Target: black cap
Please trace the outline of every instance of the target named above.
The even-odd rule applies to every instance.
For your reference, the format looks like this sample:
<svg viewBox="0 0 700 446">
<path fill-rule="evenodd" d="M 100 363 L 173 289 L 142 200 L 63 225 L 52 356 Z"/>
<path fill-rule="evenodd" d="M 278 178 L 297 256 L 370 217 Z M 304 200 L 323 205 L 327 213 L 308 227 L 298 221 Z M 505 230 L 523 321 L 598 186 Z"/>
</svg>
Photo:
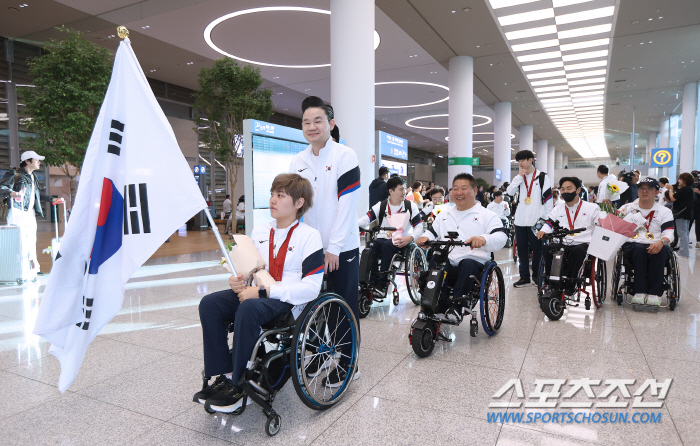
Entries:
<svg viewBox="0 0 700 446">
<path fill-rule="evenodd" d="M 646 177 L 638 183 L 638 187 L 644 184 L 647 184 L 658 190 L 660 189 L 660 185 L 657 179 L 656 179 L 652 177 Z"/>
</svg>

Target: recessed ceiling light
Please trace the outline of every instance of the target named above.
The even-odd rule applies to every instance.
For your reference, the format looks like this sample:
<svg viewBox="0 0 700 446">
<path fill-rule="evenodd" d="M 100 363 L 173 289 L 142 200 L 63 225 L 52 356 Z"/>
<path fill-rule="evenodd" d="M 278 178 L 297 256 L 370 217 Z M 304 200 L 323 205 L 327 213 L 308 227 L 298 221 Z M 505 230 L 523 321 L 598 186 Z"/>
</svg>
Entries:
<svg viewBox="0 0 700 446">
<path fill-rule="evenodd" d="M 573 71 L 577 70 L 593 68 L 607 66 L 607 60 L 602 60 L 600 61 L 586 62 L 577 64 L 567 65 L 564 67 L 566 71 Z"/>
<path fill-rule="evenodd" d="M 546 26 L 515 31 L 507 32 L 506 31 L 505 35 L 508 40 L 516 40 L 518 39 L 534 37 L 542 35 L 553 34 L 557 34 L 557 29 L 556 25 L 550 25 Z"/>
<path fill-rule="evenodd" d="M 553 0 L 553 5 L 555 8 L 560 7 L 589 2 L 593 0 Z"/>
<path fill-rule="evenodd" d="M 577 87 L 571 87 L 570 90 L 571 92 L 575 92 L 591 90 L 601 90 L 605 88 L 605 84 L 592 84 L 590 85 L 583 86 Z"/>
<path fill-rule="evenodd" d="M 563 61 L 567 62 L 572 61 L 580 60 L 597 58 L 602 57 L 608 57 L 608 50 L 606 49 L 604 50 L 595 51 L 566 55 L 562 56 Z"/>
<path fill-rule="evenodd" d="M 511 49 L 515 52 L 527 51 L 532 50 L 553 47 L 559 46 L 559 39 L 549 39 L 551 40 L 546 40 L 535 42 L 520 44 L 512 45 Z"/>
<path fill-rule="evenodd" d="M 497 18 L 501 26 L 505 26 L 536 21 L 550 18 L 554 18 L 554 12 L 553 8 L 548 8 L 544 9 L 532 11 L 522 13 L 509 15 Z"/>
<path fill-rule="evenodd" d="M 534 91 L 537 93 L 552 91 L 565 90 L 569 89 L 567 85 L 555 85 L 557 86 L 552 86 L 535 88 Z"/>
<path fill-rule="evenodd" d="M 535 81 L 531 82 L 532 87 L 541 86 L 553 85 L 558 84 L 567 83 L 567 82 L 566 78 L 560 78 L 556 79 L 550 79 L 539 81 Z"/>
<path fill-rule="evenodd" d="M 561 51 L 565 52 L 567 51 L 571 51 L 579 49 L 589 48 L 599 46 L 605 46 L 609 45 L 610 40 L 608 37 L 603 39 L 598 39 L 568 44 L 564 44 L 560 46 Z"/>
<path fill-rule="evenodd" d="M 562 98 L 564 97 L 568 97 L 569 95 L 568 89 L 563 91 L 546 93 L 539 93 L 537 94 L 538 98 L 548 98 L 561 96 Z"/>
<path fill-rule="evenodd" d="M 587 35 L 599 34 L 604 33 L 610 33 L 613 24 L 604 24 L 602 25 L 598 25 L 586 27 L 563 31 L 557 33 L 559 39 L 563 39 L 579 37 Z"/>
<path fill-rule="evenodd" d="M 555 71 L 539 73 L 530 73 L 525 75 L 529 79 L 539 79 L 551 77 L 557 77 L 565 75 L 567 73 L 563 70 L 559 70 Z"/>
<path fill-rule="evenodd" d="M 140 27 L 143 29 L 147 29 L 151 27 L 147 25 L 145 26 Z"/>
<path fill-rule="evenodd" d="M 584 79 L 580 80 L 570 81 L 568 82 L 570 86 L 587 84 L 594 83 L 603 83 L 606 81 L 605 77 L 598 77 L 596 78 Z"/>
<path fill-rule="evenodd" d="M 463 8 L 464 13 L 465 12 L 467 12 L 471 11 L 471 8 L 470 7 L 467 7 Z"/>
<path fill-rule="evenodd" d="M 557 62 L 552 62 L 530 65 L 526 65 L 522 66 L 522 69 L 527 72 L 528 71 L 536 71 L 555 68 L 560 68 L 564 66 L 563 61 L 555 61 Z"/>
<path fill-rule="evenodd" d="M 524 4 L 535 2 L 540 0 L 489 0 L 492 8 L 496 9 Z"/>
<path fill-rule="evenodd" d="M 560 25 L 578 22 L 611 16 L 614 14 L 615 6 L 608 6 L 606 7 L 583 11 L 569 14 L 559 15 L 555 18 L 555 24 Z"/>
<path fill-rule="evenodd" d="M 605 68 L 600 70 L 595 70 L 583 72 L 571 73 L 566 73 L 566 77 L 569 79 L 581 78 L 582 77 L 597 76 L 604 75 L 608 72 Z"/>
<path fill-rule="evenodd" d="M 529 55 L 519 56 L 516 59 L 520 62 L 529 62 L 541 60 L 551 59 L 563 57 L 560 51 L 553 51 L 549 52 Z"/>
</svg>

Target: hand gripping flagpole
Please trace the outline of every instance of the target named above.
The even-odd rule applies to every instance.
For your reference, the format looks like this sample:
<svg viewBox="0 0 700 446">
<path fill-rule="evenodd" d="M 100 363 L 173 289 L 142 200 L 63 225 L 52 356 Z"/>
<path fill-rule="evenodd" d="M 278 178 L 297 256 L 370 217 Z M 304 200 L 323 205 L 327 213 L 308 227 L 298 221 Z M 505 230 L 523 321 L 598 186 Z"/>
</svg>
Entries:
<svg viewBox="0 0 700 446">
<path fill-rule="evenodd" d="M 217 227 L 210 213 L 209 207 L 204 209 L 207 216 L 209 222 L 212 227 L 212 229 L 221 248 L 227 263 L 231 271 L 232 275 L 237 276 L 237 273 L 230 258 L 228 249 L 224 246 L 223 241 L 221 237 Z"/>
</svg>

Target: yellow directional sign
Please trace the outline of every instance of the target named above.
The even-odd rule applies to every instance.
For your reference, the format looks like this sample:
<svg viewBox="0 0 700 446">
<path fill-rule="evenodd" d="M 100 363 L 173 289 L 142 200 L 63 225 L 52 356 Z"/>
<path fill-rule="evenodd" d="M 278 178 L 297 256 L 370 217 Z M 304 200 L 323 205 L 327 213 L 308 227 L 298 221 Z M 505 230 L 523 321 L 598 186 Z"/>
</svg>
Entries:
<svg viewBox="0 0 700 446">
<path fill-rule="evenodd" d="M 660 148 L 658 149 L 653 149 L 651 155 L 651 167 L 671 167 L 673 164 L 673 148 Z"/>
</svg>

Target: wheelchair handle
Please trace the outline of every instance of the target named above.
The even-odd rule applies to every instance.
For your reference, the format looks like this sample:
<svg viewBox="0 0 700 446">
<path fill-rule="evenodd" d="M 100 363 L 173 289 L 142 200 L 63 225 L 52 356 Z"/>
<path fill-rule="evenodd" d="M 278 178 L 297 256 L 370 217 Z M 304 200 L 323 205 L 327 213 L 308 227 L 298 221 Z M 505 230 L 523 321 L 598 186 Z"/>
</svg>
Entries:
<svg viewBox="0 0 700 446">
<path fill-rule="evenodd" d="M 579 228 L 572 230 L 570 230 L 565 228 L 561 228 L 559 229 L 555 229 L 553 233 L 548 234 L 546 234 L 543 236 L 549 239 L 556 238 L 562 238 L 568 235 L 579 233 L 586 231 L 587 228 Z"/>
<path fill-rule="evenodd" d="M 427 241 L 426 240 L 425 245 L 430 246 L 445 246 L 449 245 L 456 246 L 464 246 L 469 247 L 471 246 L 471 242 L 467 243 L 460 241 L 449 240 L 445 241 L 436 240 L 434 241 Z"/>
<path fill-rule="evenodd" d="M 361 227 L 360 228 L 360 232 L 374 233 L 382 231 L 396 231 L 396 227 L 376 227 L 369 229 L 365 229 Z"/>
</svg>

